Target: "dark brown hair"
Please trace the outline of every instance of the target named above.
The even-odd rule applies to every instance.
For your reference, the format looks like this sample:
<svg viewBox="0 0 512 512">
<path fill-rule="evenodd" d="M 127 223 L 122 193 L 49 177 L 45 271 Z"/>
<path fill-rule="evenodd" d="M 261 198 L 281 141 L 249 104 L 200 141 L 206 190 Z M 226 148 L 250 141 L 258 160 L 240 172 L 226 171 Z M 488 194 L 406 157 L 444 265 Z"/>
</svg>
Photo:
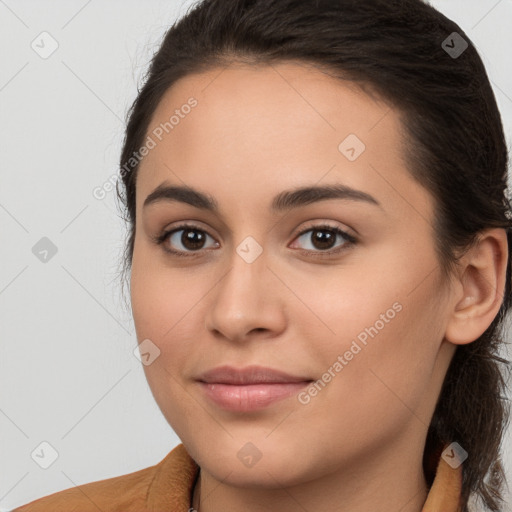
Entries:
<svg viewBox="0 0 512 512">
<path fill-rule="evenodd" d="M 349 80 L 378 95 L 401 114 L 404 131 L 404 149 L 410 174 L 432 194 L 436 205 L 434 227 L 436 249 L 444 278 L 453 271 L 461 254 L 474 243 L 479 232 L 487 228 L 497 227 L 506 229 L 509 248 L 505 293 L 499 313 L 481 337 L 472 343 L 458 346 L 447 373 L 427 435 L 423 465 L 427 483 L 431 485 L 435 472 L 435 463 L 446 443 L 457 442 L 470 454 L 463 466 L 463 512 L 469 512 L 468 498 L 478 498 L 488 510 L 501 511 L 503 484 L 506 480 L 500 456 L 503 437 L 509 418 L 509 403 L 504 395 L 506 390 L 505 370 L 509 370 L 508 361 L 498 356 L 503 341 L 505 316 L 511 305 L 511 216 L 507 190 L 508 155 L 500 113 L 481 58 L 469 38 L 458 25 L 421 0 L 203 0 L 196 4 L 168 30 L 152 60 L 143 85 L 130 109 L 120 163 L 123 189 L 116 189 L 130 228 L 124 255 L 124 274 L 131 268 L 135 231 L 135 198 L 138 161 L 133 158 L 145 141 L 151 117 L 165 92 L 181 77 L 238 62 L 266 65 L 287 61 L 309 63 L 343 80 Z M 467 48 L 459 54 L 449 52 L 457 44 L 459 49 Z"/>
</svg>

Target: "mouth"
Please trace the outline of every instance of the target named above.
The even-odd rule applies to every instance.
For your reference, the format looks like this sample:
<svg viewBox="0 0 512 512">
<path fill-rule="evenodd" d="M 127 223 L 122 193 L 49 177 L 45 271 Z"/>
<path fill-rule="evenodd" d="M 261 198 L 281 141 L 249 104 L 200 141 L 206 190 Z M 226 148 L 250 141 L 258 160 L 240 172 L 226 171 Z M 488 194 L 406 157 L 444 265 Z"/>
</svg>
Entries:
<svg viewBox="0 0 512 512">
<path fill-rule="evenodd" d="M 308 377 L 291 375 L 278 370 L 257 366 L 252 366 L 240 369 L 227 366 L 212 369 L 202 374 L 197 380 L 205 396 L 215 404 L 225 410 L 240 412 L 248 412 L 264 408 L 276 402 L 292 396 L 299 392 L 313 380 Z"/>
</svg>

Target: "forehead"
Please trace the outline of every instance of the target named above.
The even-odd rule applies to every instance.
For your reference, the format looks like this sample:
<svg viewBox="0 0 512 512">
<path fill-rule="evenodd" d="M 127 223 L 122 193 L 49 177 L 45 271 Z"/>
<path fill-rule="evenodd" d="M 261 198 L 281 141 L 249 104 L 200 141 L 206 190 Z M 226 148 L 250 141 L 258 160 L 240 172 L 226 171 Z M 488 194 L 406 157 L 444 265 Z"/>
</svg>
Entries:
<svg viewBox="0 0 512 512">
<path fill-rule="evenodd" d="M 394 201 L 403 193 L 428 207 L 425 193 L 409 176 L 403 159 L 401 122 L 399 112 L 376 97 L 370 97 L 352 82 L 335 78 L 312 66 L 294 63 L 283 63 L 271 66 L 233 65 L 186 76 L 174 84 L 164 95 L 152 117 L 146 134 L 155 141 L 155 147 L 142 160 L 137 181 L 137 211 L 150 192 L 164 181 L 211 191 L 213 195 L 235 191 L 240 202 L 259 196 L 262 202 L 269 192 L 307 184 L 335 181 L 379 196 L 383 202 Z"/>
<path fill-rule="evenodd" d="M 209 148 L 219 142 L 223 143 L 223 153 L 233 157 L 234 153 L 259 154 L 263 151 L 290 158 L 301 152 L 295 143 L 300 138 L 302 142 L 309 142 L 308 146 L 316 146 L 323 141 L 325 146 L 332 147 L 332 142 L 351 133 L 357 134 L 363 141 L 370 139 L 370 132 L 384 117 L 388 118 L 380 134 L 397 135 L 390 127 L 396 128 L 398 114 L 381 101 L 370 98 L 354 82 L 339 80 L 310 65 L 287 62 L 270 66 L 254 66 L 238 64 L 184 77 L 172 86 L 163 97 L 155 111 L 148 130 L 149 134 L 182 110 L 186 110 L 187 101 L 192 98 L 198 103 L 191 111 L 174 120 L 172 129 L 163 134 L 164 144 L 159 144 L 161 150 L 170 149 L 166 144 L 195 143 Z"/>
</svg>

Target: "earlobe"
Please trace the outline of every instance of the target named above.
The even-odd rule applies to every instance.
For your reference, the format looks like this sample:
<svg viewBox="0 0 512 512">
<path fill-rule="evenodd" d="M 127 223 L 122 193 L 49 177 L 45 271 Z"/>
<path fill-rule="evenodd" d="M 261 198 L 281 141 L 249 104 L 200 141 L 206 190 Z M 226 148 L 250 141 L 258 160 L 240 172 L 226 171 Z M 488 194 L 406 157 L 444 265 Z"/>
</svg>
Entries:
<svg viewBox="0 0 512 512">
<path fill-rule="evenodd" d="M 508 259 L 508 248 L 506 231 L 501 228 L 494 228 L 482 232 L 477 241 L 462 257 L 460 263 L 461 269 L 458 280 L 457 293 L 453 292 L 452 311 L 446 329 L 445 336 L 446 340 L 455 344 L 467 344 L 479 338 L 492 322 L 498 313 L 503 300 Z"/>
</svg>

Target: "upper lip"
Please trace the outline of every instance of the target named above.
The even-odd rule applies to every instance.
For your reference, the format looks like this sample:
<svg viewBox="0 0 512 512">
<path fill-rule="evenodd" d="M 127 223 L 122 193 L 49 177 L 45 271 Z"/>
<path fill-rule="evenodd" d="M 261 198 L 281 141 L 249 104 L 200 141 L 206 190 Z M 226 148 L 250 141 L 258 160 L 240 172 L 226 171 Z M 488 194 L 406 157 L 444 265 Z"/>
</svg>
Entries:
<svg viewBox="0 0 512 512">
<path fill-rule="evenodd" d="M 238 385 L 264 383 L 278 383 L 301 382 L 310 381 L 311 379 L 301 376 L 293 376 L 282 371 L 255 365 L 242 368 L 237 368 L 229 366 L 222 366 L 214 368 L 203 373 L 196 380 L 208 383 L 229 384 Z"/>
</svg>

